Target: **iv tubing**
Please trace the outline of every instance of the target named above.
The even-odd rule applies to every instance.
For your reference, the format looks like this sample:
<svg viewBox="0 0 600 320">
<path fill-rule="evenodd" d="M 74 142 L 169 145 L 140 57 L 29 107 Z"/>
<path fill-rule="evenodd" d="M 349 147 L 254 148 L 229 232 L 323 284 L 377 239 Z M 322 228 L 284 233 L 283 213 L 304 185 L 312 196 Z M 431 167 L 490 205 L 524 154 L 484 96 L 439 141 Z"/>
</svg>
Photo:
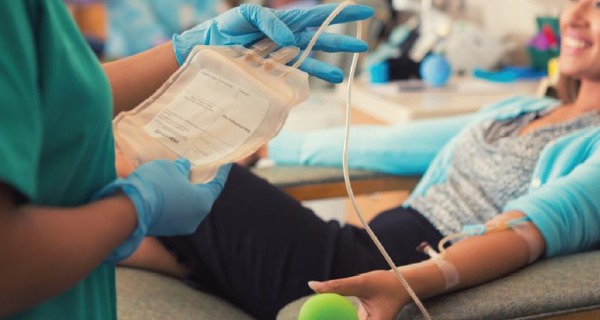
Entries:
<svg viewBox="0 0 600 320">
<path fill-rule="evenodd" d="M 431 320 L 430 316 L 420 300 L 402 275 L 385 249 L 379 240 L 364 219 L 357 205 L 353 191 L 351 187 L 348 169 L 348 149 L 350 129 L 351 114 L 351 88 L 359 54 L 355 53 L 353 57 L 348 83 L 347 100 L 346 130 L 345 134 L 343 154 L 343 171 L 346 188 L 354 210 L 365 229 L 395 274 L 402 285 L 423 314 L 426 320 Z M 357 24 L 357 34 L 361 34 L 361 25 L 359 21 Z"/>
<path fill-rule="evenodd" d="M 426 320 L 431 320 L 430 316 L 420 300 L 402 275 L 385 249 L 379 240 L 366 222 L 359 209 L 351 186 L 348 168 L 348 149 L 350 130 L 350 123 L 352 115 L 351 110 L 351 90 L 358 60 L 359 53 L 354 53 L 348 80 L 346 103 L 347 110 L 343 154 L 343 172 L 345 184 L 348 194 L 355 212 L 364 228 L 367 232 L 395 274 L 402 285 L 418 307 Z M 355 3 L 352 1 L 344 1 L 334 10 L 324 22 L 315 34 L 299 59 L 294 63 L 293 68 L 298 68 L 308 55 L 319 37 L 329 25 L 334 18 L 348 5 Z M 361 40 L 362 30 L 361 22 L 357 22 L 357 38 Z"/>
<path fill-rule="evenodd" d="M 462 238 L 468 236 L 468 234 L 464 233 L 458 233 L 446 237 L 441 240 L 438 245 L 438 249 L 439 253 L 441 253 L 445 252 L 445 245 L 451 241 Z"/>
</svg>

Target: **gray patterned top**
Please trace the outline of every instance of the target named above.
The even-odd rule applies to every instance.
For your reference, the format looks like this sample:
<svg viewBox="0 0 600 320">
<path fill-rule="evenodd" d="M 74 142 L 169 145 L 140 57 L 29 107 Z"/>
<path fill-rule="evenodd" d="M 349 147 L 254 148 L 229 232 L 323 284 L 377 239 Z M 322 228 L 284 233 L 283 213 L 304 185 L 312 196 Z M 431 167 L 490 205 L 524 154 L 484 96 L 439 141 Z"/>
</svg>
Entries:
<svg viewBox="0 0 600 320">
<path fill-rule="evenodd" d="M 528 189 L 539 156 L 543 148 L 557 138 L 587 127 L 600 125 L 600 111 L 593 111 L 569 121 L 540 128 L 519 137 L 520 131 L 532 121 L 551 112 L 553 108 L 526 114 L 519 117 L 502 121 L 492 120 L 486 121 L 470 130 L 460 138 L 455 150 L 445 183 L 433 186 L 427 190 L 425 195 L 416 197 L 407 203 L 427 218 L 444 235 L 459 232 L 463 225 L 484 223 L 500 213 L 508 202 L 525 194 Z"/>
</svg>

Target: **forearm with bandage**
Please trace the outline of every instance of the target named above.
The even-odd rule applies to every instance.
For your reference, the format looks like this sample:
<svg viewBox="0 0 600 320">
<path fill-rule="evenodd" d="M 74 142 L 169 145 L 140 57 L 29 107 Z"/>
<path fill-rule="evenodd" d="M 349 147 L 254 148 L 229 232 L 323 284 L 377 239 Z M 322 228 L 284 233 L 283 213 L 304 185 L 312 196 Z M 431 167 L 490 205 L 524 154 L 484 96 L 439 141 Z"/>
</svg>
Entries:
<svg viewBox="0 0 600 320">
<path fill-rule="evenodd" d="M 457 242 L 446 250 L 439 254 L 433 253 L 432 259 L 416 264 L 400 267 L 402 273 L 419 297 L 424 299 L 463 288 L 472 286 L 493 280 L 523 267 L 539 258 L 545 249 L 545 242 L 539 230 L 530 221 L 523 221 L 511 227 L 497 227 L 506 226 L 512 221 L 517 221 L 526 217 L 522 212 L 512 211 L 499 216 L 485 225 L 488 232 L 478 235 L 469 236 Z"/>
</svg>

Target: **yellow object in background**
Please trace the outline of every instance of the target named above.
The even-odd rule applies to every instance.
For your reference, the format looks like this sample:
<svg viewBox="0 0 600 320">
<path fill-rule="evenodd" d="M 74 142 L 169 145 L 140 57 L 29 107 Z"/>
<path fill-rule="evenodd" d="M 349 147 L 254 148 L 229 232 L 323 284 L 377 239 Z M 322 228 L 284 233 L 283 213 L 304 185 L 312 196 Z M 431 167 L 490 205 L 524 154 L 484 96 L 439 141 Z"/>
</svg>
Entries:
<svg viewBox="0 0 600 320">
<path fill-rule="evenodd" d="M 558 83 L 560 75 L 559 61 L 558 58 L 553 58 L 549 60 L 548 65 L 548 76 L 551 85 L 554 85 Z"/>
</svg>

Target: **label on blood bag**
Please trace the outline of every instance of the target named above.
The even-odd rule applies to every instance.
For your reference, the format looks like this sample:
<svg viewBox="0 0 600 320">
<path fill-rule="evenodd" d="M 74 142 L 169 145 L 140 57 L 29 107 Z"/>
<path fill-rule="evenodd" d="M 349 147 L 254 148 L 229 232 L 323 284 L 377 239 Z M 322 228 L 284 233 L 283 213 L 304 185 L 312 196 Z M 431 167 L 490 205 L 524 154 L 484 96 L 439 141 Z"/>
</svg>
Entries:
<svg viewBox="0 0 600 320">
<path fill-rule="evenodd" d="M 198 73 L 181 94 L 159 113 L 144 128 L 148 134 L 179 155 L 186 158 L 195 165 L 203 165 L 224 157 L 239 148 L 252 134 L 263 120 L 269 108 L 269 101 L 248 91 L 233 83 L 204 69 Z"/>
</svg>

